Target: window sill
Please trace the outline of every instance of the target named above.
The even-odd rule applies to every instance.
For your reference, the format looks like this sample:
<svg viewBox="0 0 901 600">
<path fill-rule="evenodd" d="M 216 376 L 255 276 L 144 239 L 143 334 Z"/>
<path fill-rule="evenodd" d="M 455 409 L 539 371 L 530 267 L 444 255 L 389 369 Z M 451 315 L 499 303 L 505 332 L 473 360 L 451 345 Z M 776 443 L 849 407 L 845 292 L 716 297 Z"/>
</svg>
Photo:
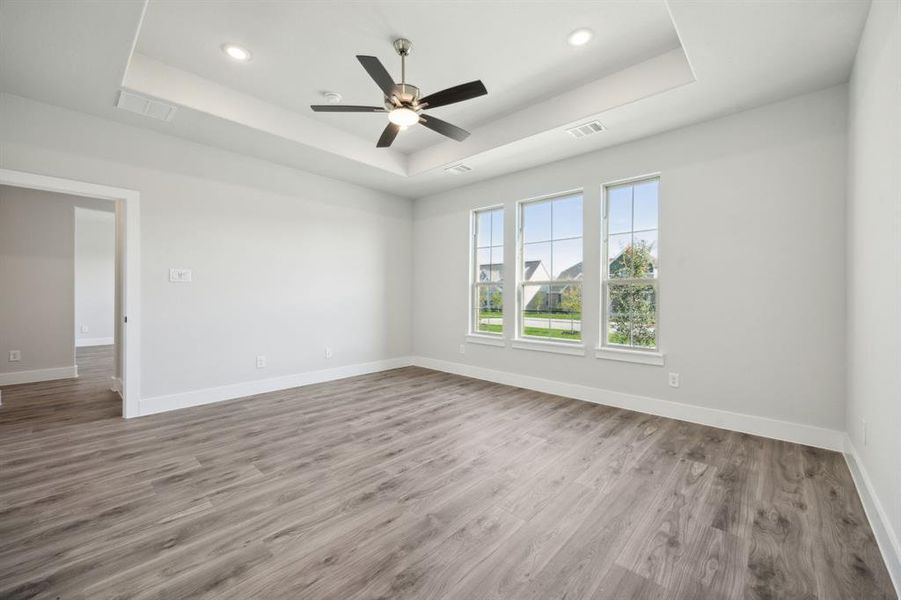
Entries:
<svg viewBox="0 0 901 600">
<path fill-rule="evenodd" d="M 585 356 L 586 352 L 584 345 L 573 343 L 568 343 L 550 342 L 520 339 L 515 339 L 512 343 L 512 347 L 518 349 L 547 352 L 571 355 Z"/>
<path fill-rule="evenodd" d="M 495 336 L 480 334 L 466 334 L 466 342 L 471 343 L 491 346 L 500 347 L 506 347 L 506 340 L 500 335 Z"/>
<path fill-rule="evenodd" d="M 666 363 L 664 354 L 654 351 L 644 351 L 621 349 L 606 347 L 596 349 L 595 358 L 610 360 L 657 366 L 662 366 Z"/>
</svg>

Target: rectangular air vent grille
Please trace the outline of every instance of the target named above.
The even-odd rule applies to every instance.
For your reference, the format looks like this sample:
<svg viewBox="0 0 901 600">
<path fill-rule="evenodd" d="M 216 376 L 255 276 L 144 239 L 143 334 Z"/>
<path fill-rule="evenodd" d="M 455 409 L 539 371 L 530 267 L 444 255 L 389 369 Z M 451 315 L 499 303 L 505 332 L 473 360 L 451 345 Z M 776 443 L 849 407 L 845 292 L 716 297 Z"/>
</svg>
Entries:
<svg viewBox="0 0 901 600">
<path fill-rule="evenodd" d="M 171 120 L 176 110 L 176 106 L 160 101 L 156 100 L 131 92 L 121 90 L 116 106 L 119 108 L 145 116 L 159 120 L 167 121 Z"/>
<path fill-rule="evenodd" d="M 443 169 L 447 173 L 455 175 L 461 174 L 472 171 L 472 168 L 464 164 L 459 164 Z"/>
<path fill-rule="evenodd" d="M 604 126 L 599 121 L 596 120 L 567 129 L 566 131 L 575 138 L 581 138 L 601 132 L 605 130 Z"/>
</svg>

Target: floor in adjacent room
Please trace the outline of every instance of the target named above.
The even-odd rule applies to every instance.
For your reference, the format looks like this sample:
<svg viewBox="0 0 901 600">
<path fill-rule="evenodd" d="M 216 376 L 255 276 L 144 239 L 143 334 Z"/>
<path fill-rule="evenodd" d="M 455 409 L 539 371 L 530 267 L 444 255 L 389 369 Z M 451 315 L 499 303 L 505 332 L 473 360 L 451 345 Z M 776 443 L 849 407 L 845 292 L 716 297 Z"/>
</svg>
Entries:
<svg viewBox="0 0 901 600">
<path fill-rule="evenodd" d="M 841 454 L 572 400 L 413 367 L 126 421 L 108 408 L 108 370 L 97 362 L 78 379 L 4 388 L 0 420 L 0 598 L 117 598 L 466 599 L 721 599 L 732 598 L 865 599 L 896 597 Z"/>
<path fill-rule="evenodd" d="M 111 419 L 118 419 L 122 413 L 121 400 L 117 393 L 112 391 L 114 368 L 114 345 L 76 348 L 76 362 L 79 374 L 78 378 L 17 385 L 2 386 L 2 405 L 0 409 L 0 433 L 4 439 L 16 432 L 25 432 L 55 429 L 65 425 L 73 425 Z M 4 458 L 0 454 L 0 466 Z"/>
</svg>

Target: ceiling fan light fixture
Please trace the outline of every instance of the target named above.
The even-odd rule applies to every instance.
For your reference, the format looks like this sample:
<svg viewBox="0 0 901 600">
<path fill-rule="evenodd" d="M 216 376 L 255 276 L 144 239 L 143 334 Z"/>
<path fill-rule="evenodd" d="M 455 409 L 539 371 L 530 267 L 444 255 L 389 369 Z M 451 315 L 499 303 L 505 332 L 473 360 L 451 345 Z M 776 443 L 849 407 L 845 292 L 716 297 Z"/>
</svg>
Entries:
<svg viewBox="0 0 901 600">
<path fill-rule="evenodd" d="M 409 108 L 403 107 L 392 109 L 388 114 L 388 118 L 391 123 L 403 127 L 408 127 L 419 122 L 419 114 Z"/>
<path fill-rule="evenodd" d="M 588 43 L 593 38 L 593 33 L 590 29 L 584 28 L 580 28 L 570 33 L 567 39 L 569 44 L 573 46 L 582 46 Z"/>
<path fill-rule="evenodd" d="M 234 60 L 240 62 L 248 62 L 252 56 L 251 52 L 245 48 L 236 44 L 229 43 L 221 45 L 222 51 L 228 56 Z"/>
</svg>

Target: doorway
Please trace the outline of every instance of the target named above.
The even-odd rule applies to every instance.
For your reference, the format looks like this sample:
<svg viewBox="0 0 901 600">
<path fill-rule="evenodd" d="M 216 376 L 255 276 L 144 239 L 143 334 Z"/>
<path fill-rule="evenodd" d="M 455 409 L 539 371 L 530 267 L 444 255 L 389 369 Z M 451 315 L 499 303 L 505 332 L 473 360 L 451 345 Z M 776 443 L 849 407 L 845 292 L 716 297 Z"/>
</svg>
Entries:
<svg viewBox="0 0 901 600">
<path fill-rule="evenodd" d="M 120 396 L 120 414 L 127 418 L 140 415 L 140 260 L 139 195 L 136 191 L 0 168 L 0 186 L 21 190 L 23 198 L 32 198 L 36 204 L 42 195 L 23 192 L 47 192 L 77 197 L 79 208 L 106 210 L 114 225 L 114 244 L 113 325 L 107 329 L 99 329 L 102 334 L 91 339 L 92 325 L 76 321 L 73 286 L 71 313 L 67 334 L 72 348 L 70 363 L 41 368 L 10 368 L 10 359 L 23 360 L 21 355 L 12 355 L 21 348 L 6 348 L 11 342 L 4 339 L 1 358 L 5 367 L 0 372 L 0 383 L 6 385 L 31 381 L 46 381 L 51 391 L 76 381 L 73 377 L 84 368 L 85 385 L 89 378 L 96 383 L 101 371 L 106 369 L 112 376 L 107 385 Z M 43 335 L 49 331 L 59 331 L 59 324 L 52 327 L 30 327 L 29 336 Z M 53 240 L 49 231 L 37 246 L 50 247 Z M 15 286 L 17 281 L 0 282 L 0 287 Z M 80 368 L 76 366 L 76 353 L 82 353 Z M 41 294 L 42 300 L 52 300 L 53 294 Z M 20 336 L 21 344 L 37 341 Z M 79 336 L 83 326 L 87 327 L 86 336 Z M 105 351 L 92 352 L 90 348 L 104 348 Z M 30 277 L 29 270 L 24 268 L 25 275 Z M 76 348 L 78 339 L 85 340 Z M 72 267 L 74 280 L 74 254 Z M 25 299 L 26 306 L 32 300 Z"/>
</svg>

